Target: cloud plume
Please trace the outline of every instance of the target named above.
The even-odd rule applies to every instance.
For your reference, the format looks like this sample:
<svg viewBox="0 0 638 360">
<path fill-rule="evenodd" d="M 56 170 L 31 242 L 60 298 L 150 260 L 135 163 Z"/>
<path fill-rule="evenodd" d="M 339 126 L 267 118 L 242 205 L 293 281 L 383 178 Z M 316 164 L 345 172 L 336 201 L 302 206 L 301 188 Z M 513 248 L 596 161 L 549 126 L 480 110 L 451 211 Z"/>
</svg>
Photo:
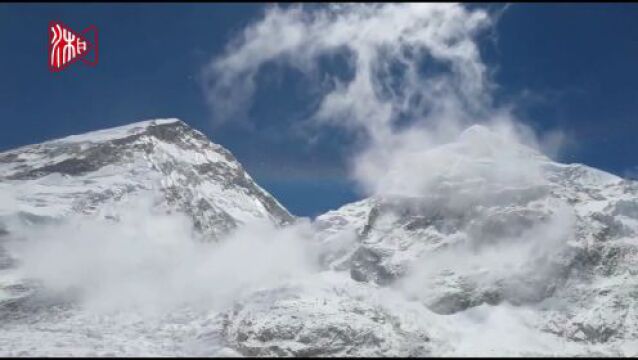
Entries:
<svg viewBox="0 0 638 360">
<path fill-rule="evenodd" d="M 181 305 L 219 309 L 229 304 L 244 293 L 263 287 L 275 286 L 279 281 L 313 272 L 317 260 L 306 240 L 309 230 L 308 223 L 299 223 L 285 229 L 278 229 L 267 223 L 250 223 L 219 243 L 203 242 L 197 235 L 189 218 L 179 213 L 167 214 L 154 210 L 151 197 L 142 196 L 121 205 L 119 212 L 120 220 L 116 221 L 100 218 L 72 217 L 59 224 L 15 228 L 14 236 L 23 240 L 9 243 L 9 249 L 19 258 L 21 277 L 39 280 L 48 292 L 65 295 L 71 294 L 84 305 L 96 311 L 135 310 L 143 312 L 166 311 Z"/>
<path fill-rule="evenodd" d="M 495 106 L 492 94 L 493 85 L 486 64 L 482 61 L 478 44 L 479 37 L 493 26 L 496 16 L 483 9 L 470 9 L 458 4 L 349 4 L 317 7 L 294 6 L 283 8 L 275 6 L 267 9 L 263 17 L 243 30 L 228 46 L 225 53 L 214 58 L 204 71 L 207 82 L 206 94 L 218 121 L 228 121 L 249 108 L 257 87 L 257 74 L 266 64 L 276 63 L 295 68 L 310 78 L 316 78 L 322 70 L 321 61 L 327 56 L 342 56 L 353 74 L 351 78 L 326 73 L 330 86 L 321 87 L 319 104 L 308 121 L 313 126 L 335 126 L 361 135 L 364 149 L 351 157 L 351 174 L 367 195 L 398 192 L 418 195 L 426 189 L 431 175 L 443 171 L 428 153 L 431 149 L 455 140 L 463 130 L 472 124 L 484 124 L 501 137 L 505 155 L 496 157 L 497 168 L 504 169 L 514 163 L 510 144 L 521 143 L 536 148 L 548 141 L 540 141 L 530 129 L 514 118 L 510 106 Z M 523 172 L 511 178 L 521 178 L 529 175 L 529 166 L 515 166 Z M 470 161 L 480 155 L 481 148 L 466 154 Z M 550 143 L 555 149 L 558 137 L 553 134 Z M 493 139 L 480 139 L 474 143 L 480 147 L 480 142 Z M 503 153 L 497 148 L 493 154 Z"/>
</svg>

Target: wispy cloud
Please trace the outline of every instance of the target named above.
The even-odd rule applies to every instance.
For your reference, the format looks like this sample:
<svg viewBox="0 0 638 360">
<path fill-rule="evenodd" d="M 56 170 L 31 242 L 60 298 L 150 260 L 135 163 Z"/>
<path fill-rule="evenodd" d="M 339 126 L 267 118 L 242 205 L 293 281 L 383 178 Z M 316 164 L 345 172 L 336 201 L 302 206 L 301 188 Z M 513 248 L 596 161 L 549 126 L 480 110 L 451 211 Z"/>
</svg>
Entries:
<svg viewBox="0 0 638 360">
<path fill-rule="evenodd" d="M 230 43 L 223 54 L 214 58 L 205 70 L 209 86 L 205 92 L 219 122 L 233 119 L 249 108 L 257 85 L 257 75 L 264 64 L 275 63 L 291 66 L 311 78 L 320 71 L 321 60 L 328 56 L 342 56 L 352 71 L 353 77 L 345 79 L 337 74 L 329 76 L 331 86 L 322 85 L 318 108 L 306 121 L 313 126 L 331 126 L 362 135 L 365 142 L 363 149 L 351 158 L 351 173 L 367 193 L 392 192 L 423 192 L 430 174 L 442 171 L 435 162 L 424 163 L 429 157 L 425 153 L 438 145 L 454 140 L 463 129 L 474 123 L 494 124 L 491 129 L 512 140 L 502 144 L 522 142 L 534 147 L 547 143 L 556 148 L 560 135 L 554 134 L 548 139 L 538 140 L 533 132 L 514 117 L 511 105 L 498 107 L 494 105 L 489 69 L 481 59 L 477 39 L 480 34 L 493 29 L 494 21 L 502 15 L 503 9 L 491 13 L 483 8 L 470 9 L 458 4 L 350 4 L 319 7 L 271 7 L 266 10 L 263 18 L 250 25 Z M 505 155 L 510 147 L 505 146 L 498 151 L 496 159 L 512 159 Z M 529 175 L 529 166 L 519 165 L 521 178 Z M 517 163 L 505 160 L 502 169 Z"/>
<path fill-rule="evenodd" d="M 472 38 L 491 23 L 489 15 L 483 10 L 468 11 L 460 5 L 442 4 L 401 4 L 357 5 L 334 5 L 310 9 L 299 6 L 288 8 L 271 7 L 266 12 L 264 18 L 245 29 L 227 48 L 225 54 L 214 59 L 205 71 L 211 85 L 206 93 L 219 121 L 226 120 L 249 107 L 255 88 L 255 78 L 260 68 L 268 62 L 281 62 L 294 67 L 311 76 L 317 70 L 321 57 L 335 53 L 344 55 L 355 71 L 353 79 L 345 82 L 335 75 L 332 80 L 333 87 L 322 94 L 322 100 L 314 119 L 351 127 L 364 127 L 372 137 L 381 137 L 391 130 L 391 121 L 400 114 L 439 111 L 456 105 L 449 102 L 457 101 L 473 110 L 479 110 L 486 99 L 487 78 L 476 45 Z M 445 76 L 420 77 L 420 66 L 424 61 L 449 69 Z M 445 104 L 431 100 L 443 98 L 449 99 Z"/>
</svg>

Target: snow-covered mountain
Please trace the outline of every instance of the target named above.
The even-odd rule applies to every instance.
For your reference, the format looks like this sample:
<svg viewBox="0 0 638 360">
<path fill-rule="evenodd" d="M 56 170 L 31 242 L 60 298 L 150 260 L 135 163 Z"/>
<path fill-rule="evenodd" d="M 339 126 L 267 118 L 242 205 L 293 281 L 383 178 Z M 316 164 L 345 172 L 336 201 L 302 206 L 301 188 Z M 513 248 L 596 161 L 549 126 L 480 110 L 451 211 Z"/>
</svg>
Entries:
<svg viewBox="0 0 638 360">
<path fill-rule="evenodd" d="M 207 139 L 205 135 L 176 119 L 163 119 L 146 121 L 27 146 L 0 153 L 0 197 L 4 200 L 0 207 L 0 219 L 16 216 L 25 221 L 49 221 L 62 218 L 73 213 L 96 214 L 117 218 L 117 214 L 108 213 L 108 206 L 143 193 L 152 193 L 156 201 L 155 206 L 162 207 L 169 211 L 182 211 L 189 215 L 198 229 L 210 238 L 216 238 L 240 224 L 256 219 L 266 219 L 278 225 L 289 223 L 293 217 L 274 198 L 255 183 L 229 151 Z"/>
<path fill-rule="evenodd" d="M 291 268 L 286 276 L 241 290 L 227 307 L 208 309 L 185 306 L 152 318 L 139 317 L 134 313 L 94 314 L 77 305 L 40 302 L 36 296 L 17 302 L 0 302 L 0 355 L 267 355 L 416 356 L 475 355 L 638 355 L 638 183 L 579 164 L 560 164 L 527 146 L 513 143 L 483 125 L 470 127 L 455 140 L 414 157 L 414 177 L 410 191 L 384 192 L 320 215 L 305 229 L 279 203 L 253 182 L 229 152 L 178 120 L 157 120 L 28 146 L 0 154 L 0 220 L 4 225 L 0 239 L 12 234 L 12 226 L 61 221 L 68 215 L 118 219 L 120 206 L 137 194 L 152 193 L 158 208 L 188 215 L 204 237 L 232 241 L 241 239 L 224 237 L 254 220 L 266 219 L 281 229 L 278 233 L 258 232 L 252 235 L 284 242 L 280 250 L 270 251 L 274 243 L 235 249 L 223 270 L 232 269 L 228 276 L 211 276 L 211 282 L 251 283 L 235 272 L 265 273 L 278 264 Z M 308 246 L 317 264 L 300 272 L 287 246 Z M 220 271 L 216 264 L 205 261 L 192 272 L 180 270 L 185 282 L 208 280 L 207 271 Z M 18 266 L 0 252 L 0 271 Z M 11 291 L 10 280 L 0 277 L 0 291 Z"/>
<path fill-rule="evenodd" d="M 355 355 L 359 356 L 458 355 L 616 355 L 635 356 L 638 350 L 638 184 L 581 164 L 559 164 L 527 146 L 511 143 L 485 126 L 473 126 L 464 131 L 455 142 L 439 146 L 419 156 L 418 161 L 446 163 L 426 184 L 427 191 L 420 195 L 384 194 L 367 198 L 319 216 L 315 221 L 323 265 L 332 271 L 321 277 L 255 295 L 242 301 L 227 317 L 226 333 L 243 354 L 270 355 Z"/>
<path fill-rule="evenodd" d="M 325 234 L 324 241 L 331 243 L 340 242 L 345 233 L 353 233 L 356 240 L 348 246 L 334 246 L 326 261 L 328 267 L 349 272 L 356 281 L 401 289 L 435 313 L 444 315 L 457 314 L 485 305 L 495 307 L 505 304 L 532 310 L 536 316 L 533 328 L 582 345 L 608 346 L 607 351 L 636 355 L 638 351 L 638 209 L 638 183 L 580 164 L 559 164 L 523 145 L 517 150 L 508 167 L 522 166 L 526 177 L 501 183 L 490 172 L 499 169 L 495 163 L 505 150 L 499 147 L 499 137 L 483 126 L 474 126 L 463 132 L 457 141 L 435 149 L 437 158 L 447 157 L 450 165 L 423 196 L 413 197 L 387 195 L 365 199 L 319 216 L 316 222 Z"/>
<path fill-rule="evenodd" d="M 14 230 L 59 223 L 73 217 L 119 221 L 123 211 L 143 200 L 159 212 L 184 214 L 191 220 L 194 231 L 205 241 L 213 241 L 244 223 L 261 219 L 279 226 L 292 222 L 293 218 L 281 204 L 255 183 L 229 151 L 207 139 L 205 135 L 177 119 L 161 119 L 140 122 L 26 146 L 0 153 L 0 299 L 21 298 L 28 290 L 22 279 L 16 279 L 12 271 L 17 261 L 3 245 L 13 234 Z"/>
</svg>

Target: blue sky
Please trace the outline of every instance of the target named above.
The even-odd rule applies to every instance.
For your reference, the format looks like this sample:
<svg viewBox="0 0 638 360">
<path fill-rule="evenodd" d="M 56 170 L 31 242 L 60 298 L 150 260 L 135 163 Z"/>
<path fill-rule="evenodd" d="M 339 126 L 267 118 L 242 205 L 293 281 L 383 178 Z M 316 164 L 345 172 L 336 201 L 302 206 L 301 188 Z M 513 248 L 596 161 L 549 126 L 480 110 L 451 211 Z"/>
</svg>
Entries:
<svg viewBox="0 0 638 360">
<path fill-rule="evenodd" d="M 263 14 L 264 4 L 1 4 L 0 9 L 0 68 L 4 70 L 0 88 L 0 150 L 60 137 L 152 118 L 179 117 L 232 151 L 255 179 L 294 213 L 300 215 L 314 215 L 357 198 L 357 193 L 344 176 L 344 160 L 350 138 L 341 132 L 328 133 L 310 146 L 303 137 L 286 136 L 286 129 L 307 116 L 313 95 L 297 73 L 273 66 L 260 73 L 258 90 L 248 116 L 259 119 L 251 130 L 230 122 L 223 126 L 213 126 L 211 115 L 199 82 L 202 68 L 245 26 Z M 550 4 L 516 4 L 508 7 L 497 24 L 494 37 L 485 37 L 480 42 L 483 58 L 493 69 L 500 99 L 517 99 L 519 117 L 538 130 L 561 128 L 572 140 L 560 155 L 562 161 L 583 163 L 625 176 L 638 172 L 638 70 L 638 4 L 590 4 L 586 5 Z M 93 23 L 100 31 L 100 63 L 93 68 L 75 64 L 57 75 L 47 69 L 47 23 L 55 18 L 80 31 Z M 343 64 L 326 64 L 339 69 Z"/>
</svg>

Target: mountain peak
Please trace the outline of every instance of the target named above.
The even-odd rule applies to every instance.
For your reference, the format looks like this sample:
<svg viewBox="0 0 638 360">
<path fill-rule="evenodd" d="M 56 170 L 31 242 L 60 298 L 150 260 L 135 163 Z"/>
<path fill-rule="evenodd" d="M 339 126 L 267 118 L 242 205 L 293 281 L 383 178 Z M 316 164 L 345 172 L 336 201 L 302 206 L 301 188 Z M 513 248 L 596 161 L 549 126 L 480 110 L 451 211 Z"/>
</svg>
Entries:
<svg viewBox="0 0 638 360">
<path fill-rule="evenodd" d="M 168 118 L 164 119 L 153 119 L 136 122 L 115 127 L 92 131 L 81 134 L 68 136 L 63 138 L 52 140 L 54 142 L 65 142 L 72 143 L 89 141 L 87 142 L 98 142 L 107 141 L 139 134 L 147 132 L 151 128 L 159 126 L 177 126 L 191 128 L 183 121 L 176 118 Z"/>
<path fill-rule="evenodd" d="M 16 197 L 21 212 L 37 216 L 62 217 L 75 212 L 87 213 L 97 211 L 107 203 L 114 204 L 125 198 L 144 192 L 151 192 L 168 210 L 177 209 L 191 216 L 197 228 L 216 237 L 242 223 L 256 219 L 265 219 L 277 224 L 287 223 L 293 219 L 289 212 L 250 177 L 230 151 L 212 142 L 203 134 L 177 119 L 155 119 L 53 140 L 0 153 L 0 181 L 10 185 L 6 188 Z"/>
<path fill-rule="evenodd" d="M 497 136 L 496 133 L 489 129 L 487 126 L 478 124 L 473 124 L 461 132 L 458 139 L 475 139 L 473 138 L 488 139 Z"/>
<path fill-rule="evenodd" d="M 462 132 L 455 143 L 464 148 L 464 152 L 498 156 L 504 152 L 512 156 L 546 161 L 549 160 L 542 152 L 530 145 L 521 142 L 521 140 L 517 135 L 506 128 L 492 128 L 485 125 L 476 124 L 469 127 Z"/>
<path fill-rule="evenodd" d="M 217 144 L 212 143 L 205 135 L 175 117 L 168 119 L 156 119 L 137 122 L 126 125 L 83 133 L 47 141 L 37 144 L 27 145 L 0 153 L 0 169 L 4 177 L 12 179 L 19 179 L 37 177 L 43 173 L 57 172 L 68 175 L 77 175 L 97 170 L 110 164 L 126 162 L 126 158 L 136 152 L 151 153 L 158 150 L 170 150 L 165 146 L 156 146 L 161 143 L 172 144 L 180 148 L 188 148 L 192 150 L 199 146 L 210 147 L 230 163 L 235 163 L 236 160 L 229 151 Z"/>
</svg>

